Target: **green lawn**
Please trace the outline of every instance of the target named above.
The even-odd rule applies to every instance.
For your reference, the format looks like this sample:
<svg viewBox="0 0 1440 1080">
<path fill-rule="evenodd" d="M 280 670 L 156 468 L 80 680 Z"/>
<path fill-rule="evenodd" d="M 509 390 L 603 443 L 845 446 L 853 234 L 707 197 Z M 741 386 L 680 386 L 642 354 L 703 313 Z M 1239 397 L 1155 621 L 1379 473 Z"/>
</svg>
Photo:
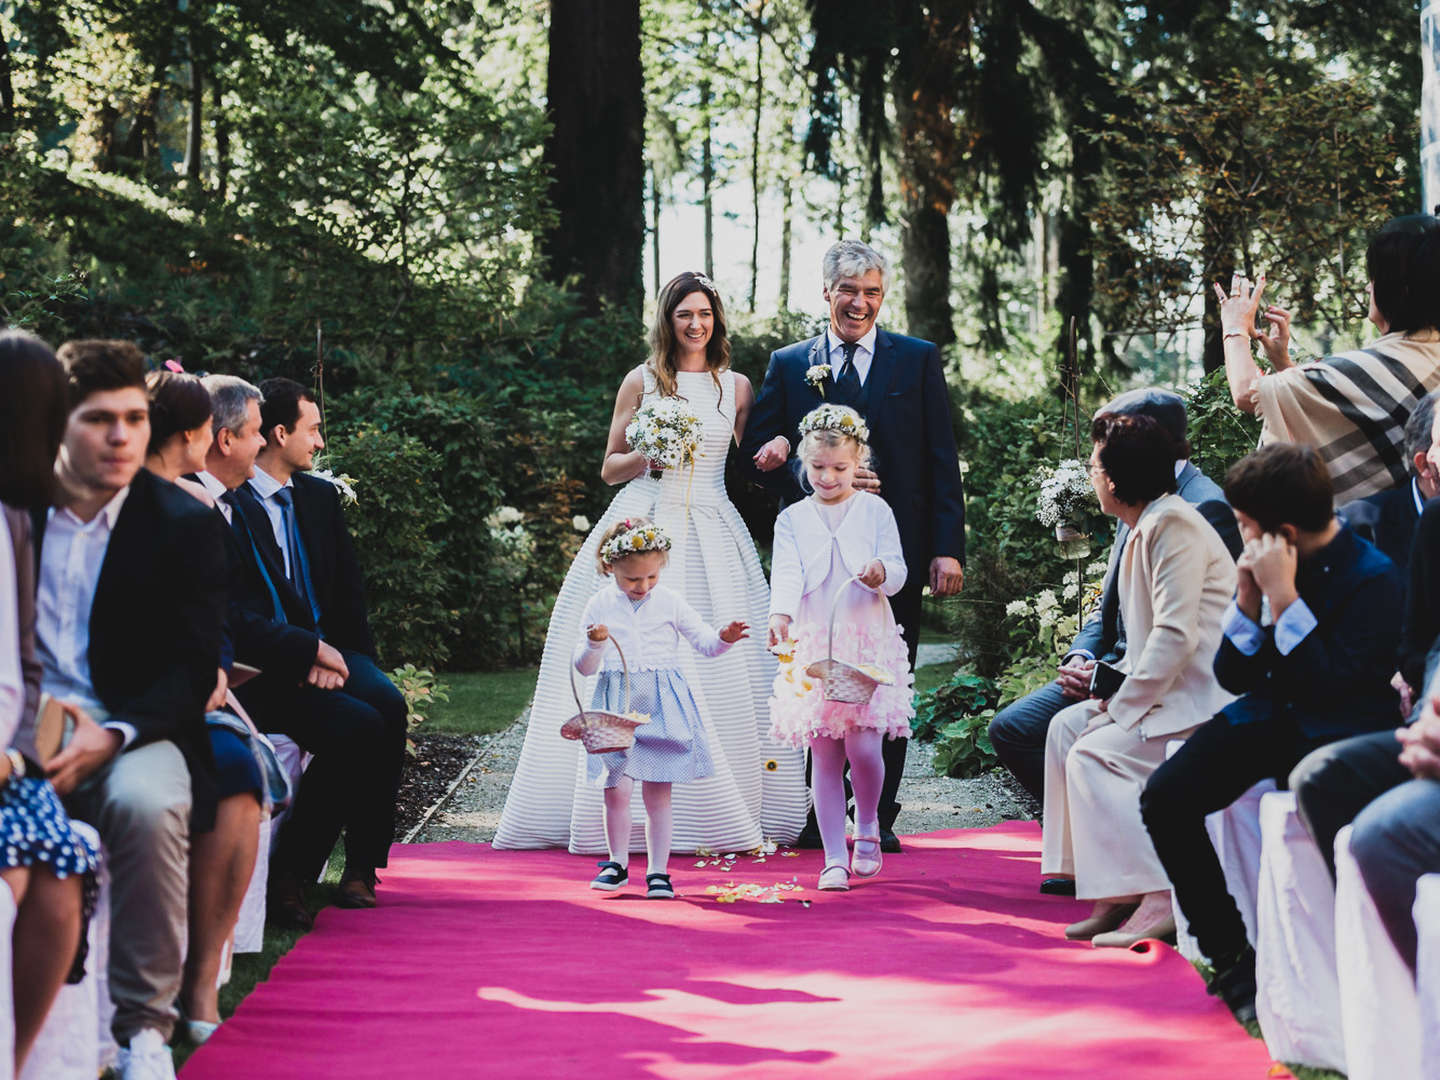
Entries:
<svg viewBox="0 0 1440 1080">
<path fill-rule="evenodd" d="M 528 705 L 534 690 L 538 668 L 531 667 L 497 671 L 443 673 L 439 679 L 448 686 L 449 702 L 435 705 L 425 723 L 416 729 L 416 734 L 489 734 L 505 729 Z"/>
</svg>

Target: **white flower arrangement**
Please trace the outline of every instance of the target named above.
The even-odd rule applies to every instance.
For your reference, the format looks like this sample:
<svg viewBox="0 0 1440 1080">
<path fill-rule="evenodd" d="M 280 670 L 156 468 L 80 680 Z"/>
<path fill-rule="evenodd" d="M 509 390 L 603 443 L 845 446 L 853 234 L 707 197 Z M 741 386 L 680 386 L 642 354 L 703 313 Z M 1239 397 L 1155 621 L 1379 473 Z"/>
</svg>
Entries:
<svg viewBox="0 0 1440 1080">
<path fill-rule="evenodd" d="M 502 505 L 487 518 L 487 523 L 493 528 L 505 528 L 522 523 L 524 519 L 523 513 L 516 508 L 506 505 Z"/>
<path fill-rule="evenodd" d="M 1041 524 L 1053 528 L 1077 525 L 1089 514 L 1098 512 L 1099 504 L 1090 481 L 1088 464 L 1076 459 L 1065 459 L 1052 468 L 1043 465 L 1035 472 L 1039 483 L 1036 517 Z"/>
<path fill-rule="evenodd" d="M 805 380 L 807 384 L 818 390 L 823 399 L 825 395 L 824 382 L 832 376 L 831 366 L 827 363 L 821 363 L 809 367 L 805 374 Z"/>
<path fill-rule="evenodd" d="M 608 540 L 600 549 L 600 559 L 608 565 L 627 556 L 652 551 L 669 551 L 672 545 L 671 538 L 664 530 L 653 524 L 631 524 L 628 519 L 622 523 L 623 528 Z"/>
<path fill-rule="evenodd" d="M 856 439 L 862 444 L 868 444 L 870 436 L 869 430 L 864 420 L 857 411 L 849 407 L 835 404 L 822 404 L 802 418 L 798 426 L 799 435 L 803 437 L 813 431 L 828 430 Z"/>
<path fill-rule="evenodd" d="M 501 581 L 507 584 L 513 584 L 523 580 L 530 571 L 535 549 L 535 540 L 522 523 L 524 514 L 512 507 L 502 506 L 486 517 L 486 524 L 494 550 L 490 571 Z"/>
<path fill-rule="evenodd" d="M 310 475 L 328 482 L 334 486 L 339 494 L 344 504 L 353 505 L 358 502 L 358 497 L 354 486 L 355 480 L 347 475 L 341 474 L 337 475 L 330 470 L 322 468 L 311 468 Z"/>
<path fill-rule="evenodd" d="M 663 398 L 648 402 L 641 406 L 626 428 L 625 436 L 632 449 L 641 452 L 651 464 L 651 475 L 658 478 L 660 469 L 693 465 L 703 441 L 704 431 L 702 422 L 685 402 L 673 398 Z"/>
<path fill-rule="evenodd" d="M 588 518 L 584 515 L 575 515 L 572 519 L 572 527 L 576 532 L 583 533 L 588 533 L 591 528 L 591 524 Z"/>
</svg>

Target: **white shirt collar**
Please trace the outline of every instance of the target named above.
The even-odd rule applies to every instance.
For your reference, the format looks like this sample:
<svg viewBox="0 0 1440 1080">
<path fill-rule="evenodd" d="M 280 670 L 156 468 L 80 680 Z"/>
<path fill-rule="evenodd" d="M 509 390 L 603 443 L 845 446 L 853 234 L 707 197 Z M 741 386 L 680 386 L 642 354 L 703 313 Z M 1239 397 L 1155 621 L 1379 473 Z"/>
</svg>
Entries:
<svg viewBox="0 0 1440 1080">
<path fill-rule="evenodd" d="M 1417 514 L 1423 513 L 1425 499 L 1418 485 L 1418 480 L 1412 476 L 1411 487 Z"/>
<path fill-rule="evenodd" d="M 288 480 L 282 484 L 257 464 L 254 467 L 254 476 L 250 478 L 249 482 L 263 500 L 273 496 L 280 488 L 292 486 L 292 482 Z"/>
<path fill-rule="evenodd" d="M 216 501 L 220 502 L 229 489 L 208 470 L 202 470 L 196 474 L 197 479 L 202 486 Z"/>
<path fill-rule="evenodd" d="M 1188 459 L 1176 460 L 1174 468 L 1175 478 L 1178 480 L 1185 468 L 1189 463 Z"/>
<path fill-rule="evenodd" d="M 875 354 L 875 348 L 878 332 L 878 327 L 872 323 L 870 330 L 856 342 L 857 346 L 871 356 Z M 835 333 L 833 327 L 827 327 L 826 332 L 828 353 L 832 354 L 837 353 L 844 343 Z"/>
<path fill-rule="evenodd" d="M 100 508 L 98 515 L 89 522 L 83 522 L 67 507 L 53 508 L 49 511 L 52 519 L 56 513 L 63 513 L 80 528 L 93 524 L 96 519 L 104 517 L 106 531 L 113 531 L 123 504 L 128 495 L 130 488 L 128 484 Z"/>
</svg>

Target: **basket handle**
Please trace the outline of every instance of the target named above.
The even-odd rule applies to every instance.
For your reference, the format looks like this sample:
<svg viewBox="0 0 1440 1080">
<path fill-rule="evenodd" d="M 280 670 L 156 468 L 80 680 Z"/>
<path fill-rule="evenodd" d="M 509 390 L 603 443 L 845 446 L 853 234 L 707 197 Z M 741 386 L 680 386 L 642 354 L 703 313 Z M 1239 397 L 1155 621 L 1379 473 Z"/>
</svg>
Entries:
<svg viewBox="0 0 1440 1080">
<path fill-rule="evenodd" d="M 846 583 L 841 588 L 837 589 L 832 604 L 830 614 L 827 647 L 827 658 L 834 659 L 833 641 L 836 618 L 840 602 L 848 586 L 859 583 L 860 579 L 859 574 L 850 577 Z"/>
<path fill-rule="evenodd" d="M 614 647 L 621 660 L 624 673 L 625 699 L 625 711 L 627 715 L 631 710 L 631 693 L 630 674 L 625 656 L 613 634 L 606 638 Z M 572 693 L 576 702 L 579 713 L 583 718 L 586 711 L 578 691 L 578 686 L 575 676 L 575 666 L 572 661 L 569 665 Z"/>
</svg>

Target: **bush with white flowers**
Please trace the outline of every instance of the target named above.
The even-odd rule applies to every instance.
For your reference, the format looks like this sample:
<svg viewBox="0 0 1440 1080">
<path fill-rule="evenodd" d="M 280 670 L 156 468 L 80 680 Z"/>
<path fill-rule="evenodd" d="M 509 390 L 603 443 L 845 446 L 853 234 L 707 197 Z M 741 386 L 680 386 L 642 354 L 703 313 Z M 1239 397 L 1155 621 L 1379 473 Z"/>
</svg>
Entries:
<svg viewBox="0 0 1440 1080">
<path fill-rule="evenodd" d="M 1088 464 L 1077 459 L 1066 459 L 1053 466 L 1043 465 L 1037 468 L 1035 477 L 1039 485 L 1036 513 L 1036 518 L 1041 524 L 1051 528 L 1064 526 L 1081 527 L 1090 516 L 1099 512 L 1099 504 L 1090 481 Z"/>
</svg>

